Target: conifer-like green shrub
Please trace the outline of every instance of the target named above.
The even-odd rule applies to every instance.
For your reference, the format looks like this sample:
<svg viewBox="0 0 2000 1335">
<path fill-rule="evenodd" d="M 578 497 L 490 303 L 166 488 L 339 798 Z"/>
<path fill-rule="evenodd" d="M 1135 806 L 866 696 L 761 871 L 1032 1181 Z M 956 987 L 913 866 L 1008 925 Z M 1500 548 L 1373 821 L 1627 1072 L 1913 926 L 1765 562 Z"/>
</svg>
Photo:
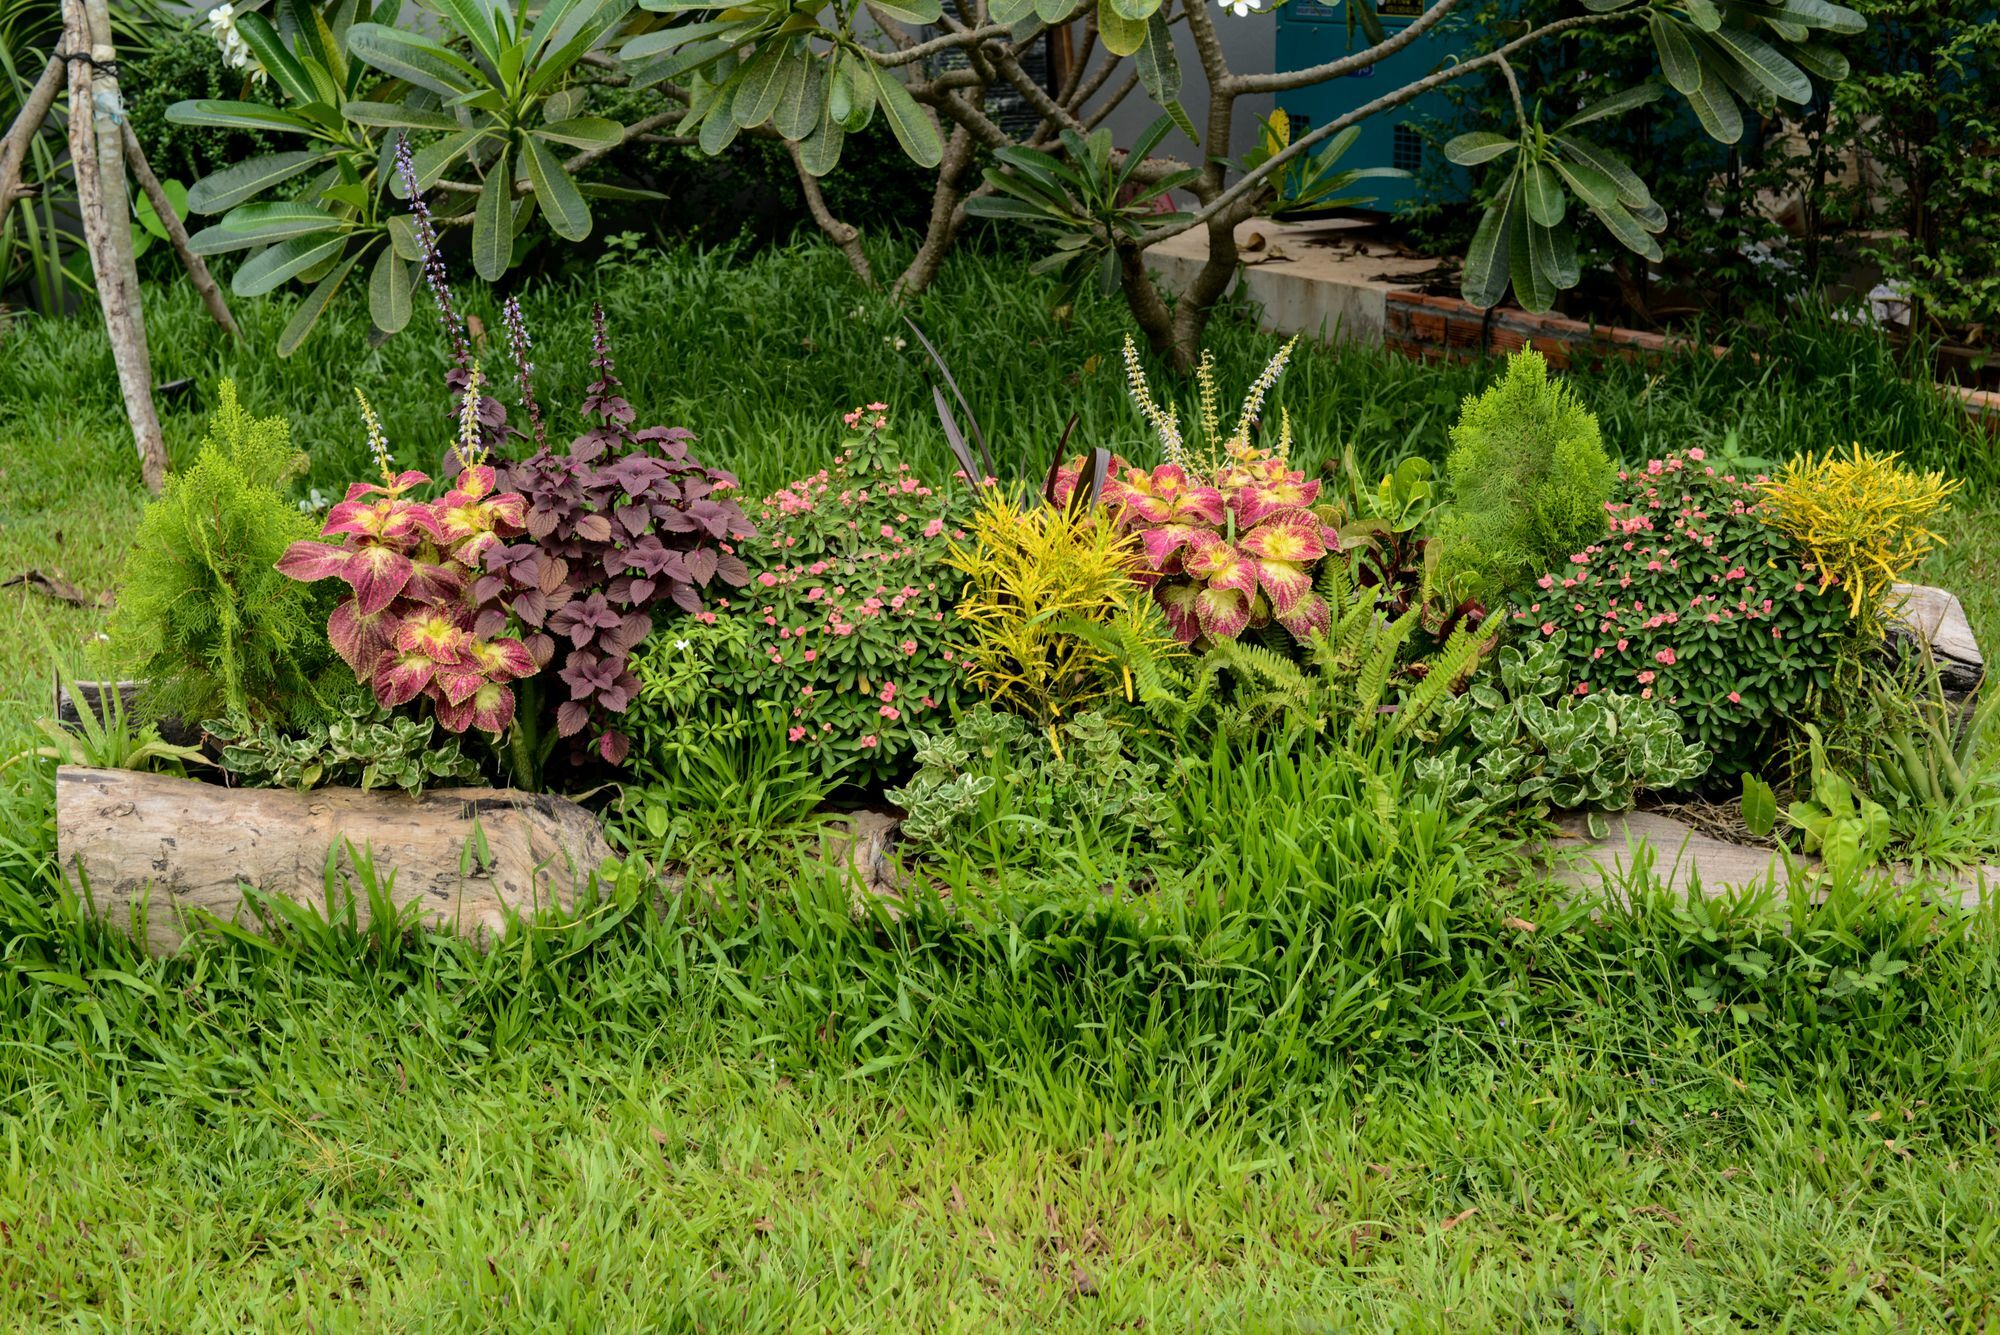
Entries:
<svg viewBox="0 0 2000 1335">
<path fill-rule="evenodd" d="M 1452 499 L 1443 528 L 1443 577 L 1455 591 L 1477 595 L 1490 604 L 1604 535 L 1615 471 L 1602 446 L 1597 420 L 1568 385 L 1550 379 L 1545 358 L 1530 348 L 1512 356 L 1502 379 L 1480 394 L 1466 397 L 1451 433 L 1453 445 L 1446 464 Z"/>
<path fill-rule="evenodd" d="M 324 629 L 331 597 L 279 574 L 275 564 L 294 540 L 312 536 L 317 527 L 283 492 L 305 463 L 283 418 L 255 418 L 241 406 L 233 383 L 225 380 L 194 465 L 170 477 L 161 496 L 148 506 L 124 567 L 111 639 L 125 669 L 146 684 L 140 700 L 148 714 L 198 720 L 227 714 L 252 720 L 306 721 L 324 714 L 329 698 L 321 680 L 335 660 Z"/>
</svg>

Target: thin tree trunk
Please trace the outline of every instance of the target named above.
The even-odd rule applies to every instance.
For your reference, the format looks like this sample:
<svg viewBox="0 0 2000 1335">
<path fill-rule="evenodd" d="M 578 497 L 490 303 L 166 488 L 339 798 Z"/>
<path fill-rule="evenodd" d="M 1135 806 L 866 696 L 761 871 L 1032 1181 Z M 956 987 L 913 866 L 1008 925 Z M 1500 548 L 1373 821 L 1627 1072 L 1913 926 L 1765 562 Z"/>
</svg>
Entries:
<svg viewBox="0 0 2000 1335">
<path fill-rule="evenodd" d="M 1169 359 L 1178 371 L 1193 371 L 1193 361 L 1183 368 L 1179 363 L 1174 342 L 1174 319 L 1146 269 L 1144 250 L 1122 247 L 1118 252 L 1121 286 L 1130 310 L 1154 353 Z"/>
<path fill-rule="evenodd" d="M 148 161 L 129 121 L 124 120 L 121 125 L 127 164 L 149 200 L 167 232 L 172 247 L 215 322 L 233 337 L 241 341 L 243 335 L 219 288 L 201 256 L 192 251 L 188 232 Z"/>
<path fill-rule="evenodd" d="M 1171 357 L 1176 370 L 1190 374 L 1199 360 L 1201 344 L 1214 308 L 1226 293 L 1238 270 L 1239 253 L 1235 237 L 1235 210 L 1220 215 L 1208 224 L 1207 258 L 1186 291 L 1180 295 L 1174 311 Z"/>
<path fill-rule="evenodd" d="M 71 155 L 82 219 L 104 317 L 145 485 L 156 494 L 164 487 L 167 457 L 152 395 L 151 371 L 130 234 L 130 202 L 124 173 L 123 144 L 117 123 L 124 116 L 115 75 L 98 76 L 99 69 L 116 68 L 106 0 L 65 0 L 68 53 L 89 53 L 89 61 L 69 60 Z"/>
<path fill-rule="evenodd" d="M 791 140 L 781 140 L 794 165 L 799 184 L 809 212 L 822 231 L 842 252 L 856 276 L 865 287 L 872 289 L 878 286 L 871 264 L 861 242 L 861 234 L 858 228 L 836 217 L 827 205 L 818 181 L 805 167 L 799 145 Z"/>
<path fill-rule="evenodd" d="M 31 147 L 36 135 L 47 118 L 63 85 L 63 60 L 52 56 L 4 141 L 0 141 L 0 221 L 3 221 L 17 194 L 21 192 L 20 182 Z"/>
<path fill-rule="evenodd" d="M 955 125 L 946 144 L 934 193 L 931 213 L 924 240 L 908 266 L 891 287 L 892 296 L 897 300 L 922 294 L 936 277 L 964 218 L 963 195 L 966 175 L 974 161 L 976 144 L 971 132 L 963 125 Z"/>
</svg>

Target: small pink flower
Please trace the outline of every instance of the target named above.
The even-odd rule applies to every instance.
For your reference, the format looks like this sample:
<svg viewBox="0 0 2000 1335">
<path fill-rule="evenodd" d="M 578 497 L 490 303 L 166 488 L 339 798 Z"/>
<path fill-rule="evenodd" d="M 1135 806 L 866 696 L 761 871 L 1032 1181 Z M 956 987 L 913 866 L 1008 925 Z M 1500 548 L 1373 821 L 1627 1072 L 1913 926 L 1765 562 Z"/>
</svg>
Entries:
<svg viewBox="0 0 2000 1335">
<path fill-rule="evenodd" d="M 1552 621 L 1542 623 L 1540 630 L 1543 635 L 1547 636 L 1553 634 L 1556 629 L 1556 625 Z"/>
<path fill-rule="evenodd" d="M 1554 581 L 1553 576 L 1549 575 L 1544 575 L 1537 580 L 1538 587 L 1544 590 L 1548 590 L 1552 588 Z"/>
<path fill-rule="evenodd" d="M 869 734 L 860 739 L 860 745 L 866 749 L 873 749 L 879 744 L 879 740 L 877 736 L 873 734 Z"/>
<path fill-rule="evenodd" d="M 901 717 L 900 712 L 896 707 L 889 705 L 882 705 L 877 713 L 883 718 L 894 722 Z"/>
<path fill-rule="evenodd" d="M 1653 695 L 1653 688 L 1649 686 L 1643 688 L 1640 694 L 1642 699 L 1651 699 Z"/>
<path fill-rule="evenodd" d="M 1624 652 L 1627 648 L 1629 643 L 1629 639 L 1621 638 L 1616 642 L 1616 648 L 1618 652 Z"/>
<path fill-rule="evenodd" d="M 817 655 L 817 650 L 809 649 L 803 653 L 803 660 L 809 663 L 816 661 Z"/>
<path fill-rule="evenodd" d="M 1642 671 L 1637 674 L 1637 680 L 1642 684 L 1649 684 L 1656 679 L 1656 673 L 1651 669 Z"/>
<path fill-rule="evenodd" d="M 917 643 L 913 640 L 906 639 L 899 646 L 906 656 L 913 656 L 917 650 Z"/>
<path fill-rule="evenodd" d="M 1677 660 L 1674 649 L 1670 647 L 1661 651 L 1655 655 L 1656 661 L 1665 666 L 1673 666 Z"/>
<path fill-rule="evenodd" d="M 1741 696 L 1739 692 L 1732 691 L 1726 696 L 1731 704 L 1741 704 Z"/>
<path fill-rule="evenodd" d="M 795 743 L 800 741 L 805 737 L 807 730 L 803 725 L 790 727 L 787 735 L 789 741 Z"/>
<path fill-rule="evenodd" d="M 894 683 L 886 683 L 880 692 L 878 698 L 885 703 L 893 702 L 896 695 L 896 687 Z"/>
<path fill-rule="evenodd" d="M 1579 682 L 1574 689 L 1574 694 L 1578 696 L 1583 696 L 1588 694 L 1589 687 L 1587 682 Z"/>
<path fill-rule="evenodd" d="M 758 575 L 757 580 L 759 584 L 766 588 L 774 587 L 778 582 L 775 575 L 767 571 Z"/>
</svg>

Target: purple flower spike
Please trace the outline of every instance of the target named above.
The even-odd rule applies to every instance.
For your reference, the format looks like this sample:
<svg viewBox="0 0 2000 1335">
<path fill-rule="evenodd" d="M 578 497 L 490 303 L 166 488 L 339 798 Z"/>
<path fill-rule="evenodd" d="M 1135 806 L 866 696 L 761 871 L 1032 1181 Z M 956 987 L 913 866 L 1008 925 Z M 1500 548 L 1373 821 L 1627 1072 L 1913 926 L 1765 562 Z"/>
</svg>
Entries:
<svg viewBox="0 0 2000 1335">
<path fill-rule="evenodd" d="M 471 365 L 470 350 L 463 323 L 457 313 L 428 205 L 420 189 L 414 167 L 414 157 L 406 135 L 398 133 L 395 151 L 396 168 L 408 195 L 413 227 L 422 259 L 426 282 L 434 299 L 440 321 L 450 345 L 455 366 L 463 372 Z"/>
<path fill-rule="evenodd" d="M 538 404 L 533 389 L 532 375 L 534 368 L 529 356 L 533 344 L 525 325 L 517 297 L 510 295 L 503 306 L 503 319 L 516 369 L 522 403 L 528 415 L 532 437 L 538 449 L 546 445 L 545 432 Z"/>
</svg>

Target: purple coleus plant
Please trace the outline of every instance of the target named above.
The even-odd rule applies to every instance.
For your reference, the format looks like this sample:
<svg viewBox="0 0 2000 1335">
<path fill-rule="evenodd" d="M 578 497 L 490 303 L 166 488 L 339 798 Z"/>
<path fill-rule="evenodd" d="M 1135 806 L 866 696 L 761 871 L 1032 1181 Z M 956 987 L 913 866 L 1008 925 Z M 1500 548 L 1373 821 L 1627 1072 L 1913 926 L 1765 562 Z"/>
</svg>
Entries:
<svg viewBox="0 0 2000 1335">
<path fill-rule="evenodd" d="M 474 629 L 490 634 L 515 625 L 538 662 L 552 664 L 567 693 L 554 712 L 559 737 L 590 735 L 590 749 L 609 763 L 623 763 L 631 743 L 615 723 L 639 689 L 628 663 L 633 650 L 653 630 L 655 612 L 706 613 L 706 596 L 749 583 L 750 574 L 736 547 L 756 531 L 730 494 L 738 485 L 732 473 L 703 466 L 688 450 L 693 434 L 681 427 L 634 427 L 636 413 L 620 393 L 600 308 L 593 310 L 595 379 L 581 406 L 588 425 L 561 454 L 545 446 L 504 470 L 504 485 L 524 498 L 523 532 L 517 540 L 489 547 L 472 594 L 480 609 Z"/>
</svg>

